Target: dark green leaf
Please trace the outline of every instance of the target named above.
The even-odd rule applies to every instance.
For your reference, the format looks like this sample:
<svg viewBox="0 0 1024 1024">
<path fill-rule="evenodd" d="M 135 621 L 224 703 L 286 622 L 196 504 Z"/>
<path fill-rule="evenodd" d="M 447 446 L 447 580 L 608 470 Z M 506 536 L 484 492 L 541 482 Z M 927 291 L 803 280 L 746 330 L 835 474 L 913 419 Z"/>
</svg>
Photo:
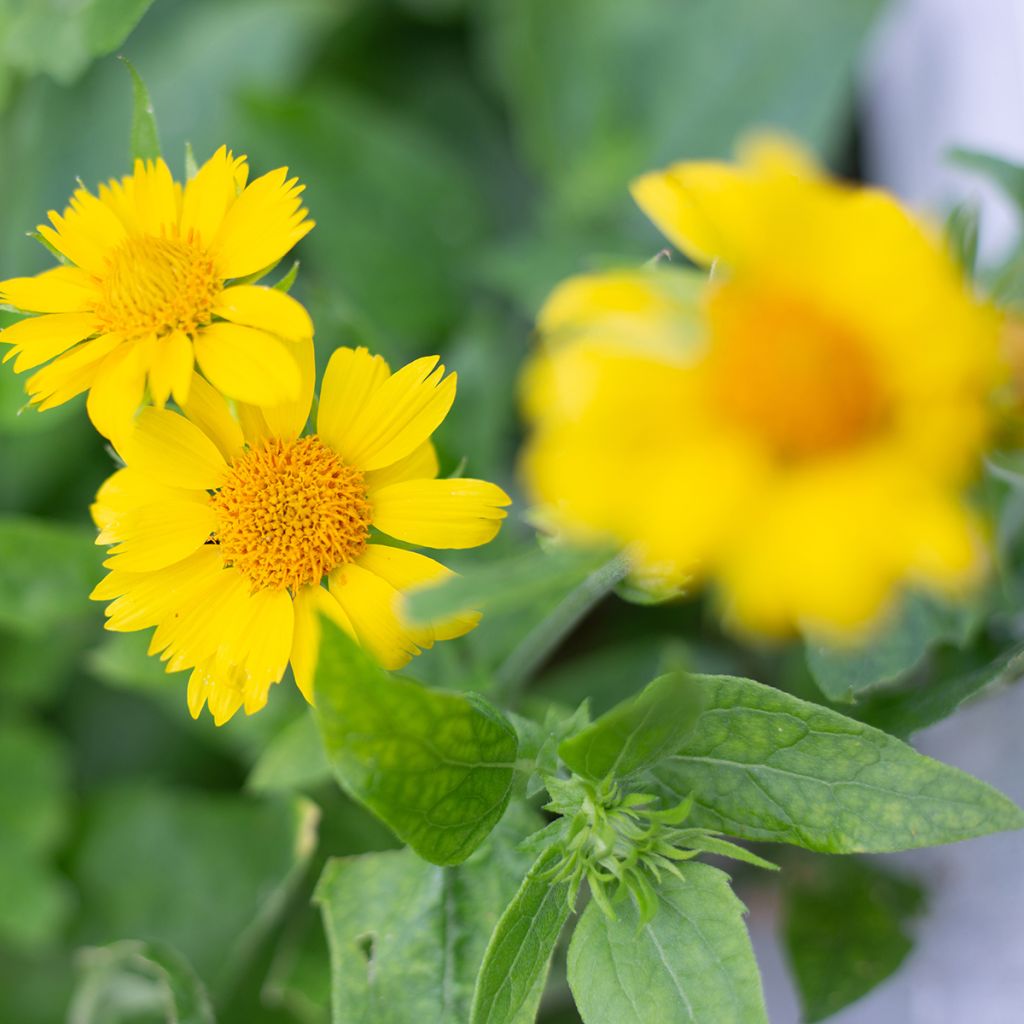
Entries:
<svg viewBox="0 0 1024 1024">
<path fill-rule="evenodd" d="M 518 836 L 528 829 L 519 812 L 510 814 L 509 828 L 505 822 L 472 858 L 455 868 L 439 868 L 424 861 L 409 849 L 328 861 L 314 897 L 322 909 L 334 968 L 334 1024 L 467 1024 L 474 981 L 484 954 L 486 941 L 528 867 L 529 859 L 516 849 Z"/>
<path fill-rule="evenodd" d="M 161 155 L 158 130 L 152 102 L 145 84 L 134 66 L 127 59 L 122 59 L 132 78 L 133 96 L 133 110 L 131 134 L 131 152 L 133 160 L 157 160 Z"/>
<path fill-rule="evenodd" d="M 95 531 L 67 524 L 12 517 L 0 518 L 0 626 L 36 636 L 44 635 L 65 621 L 88 614 L 90 609 L 88 594 L 101 576 L 101 555 L 94 543 Z"/>
<path fill-rule="evenodd" d="M 684 672 L 675 672 L 657 678 L 637 695 L 621 703 L 582 731 L 561 742 L 558 752 L 565 764 L 575 773 L 599 780 L 609 775 L 624 778 L 649 768 L 678 750 L 703 710 L 702 689 Z"/>
<path fill-rule="evenodd" d="M 682 880 L 666 875 L 658 890 L 659 906 L 653 919 L 642 925 L 631 899 L 616 906 L 616 920 L 611 919 L 592 901 L 576 927 L 569 949 L 569 980 L 580 1014 L 586 1024 L 767 1024 L 758 970 L 742 918 L 745 909 L 733 893 L 727 875 L 712 866 L 691 862 L 681 866 Z"/>
<path fill-rule="evenodd" d="M 304 789 L 322 781 L 330 776 L 331 770 L 315 719 L 311 713 L 303 715 L 286 725 L 266 747 L 254 766 L 247 782 L 248 787 L 255 792 L 291 791 Z"/>
<path fill-rule="evenodd" d="M 941 607 L 920 597 L 907 595 L 898 612 L 860 645 L 848 648 L 833 647 L 807 642 L 806 654 L 809 667 L 822 692 L 833 702 L 852 702 L 861 691 L 874 686 L 881 686 L 894 682 L 916 665 L 934 644 L 962 639 L 969 611 Z"/>
<path fill-rule="evenodd" d="M 909 919 L 923 910 L 924 894 L 920 887 L 854 858 L 815 858 L 787 871 L 785 888 L 784 937 L 804 1011 L 803 1019 L 809 1022 L 821 1021 L 858 999 L 895 972 L 913 946 L 907 927 Z"/>
<path fill-rule="evenodd" d="M 705 710 L 677 755 L 660 763 L 652 773 L 672 800 L 695 794 L 691 824 L 744 839 L 786 842 L 817 851 L 834 853 L 885 852 L 941 844 L 1024 826 L 1024 812 L 992 787 L 958 770 L 917 753 L 905 743 L 850 718 L 753 681 L 723 676 L 701 676 L 706 698 Z"/>
<path fill-rule="evenodd" d="M 203 983 L 185 958 L 171 947 L 159 942 L 123 941 L 109 946 L 80 950 L 78 957 L 79 978 L 69 1012 L 69 1020 L 83 1024 L 131 1024 L 144 1009 L 159 1014 L 167 1024 L 215 1024 L 213 1009 Z"/>
<path fill-rule="evenodd" d="M 533 1024 L 544 988 L 552 955 L 559 935 L 570 913 L 568 880 L 553 884 L 547 876 L 561 855 L 560 849 L 550 849 L 543 851 L 501 917 L 490 939 L 477 980 L 472 1007 L 471 1024 Z"/>
<path fill-rule="evenodd" d="M 423 857 L 435 864 L 456 864 L 468 857 L 499 821 L 510 798 L 518 745 L 514 729 L 499 713 L 476 696 L 432 690 L 414 682 L 393 677 L 333 622 L 324 620 L 316 678 L 316 708 L 325 747 L 336 775 L 347 791 L 374 812 Z"/>
</svg>

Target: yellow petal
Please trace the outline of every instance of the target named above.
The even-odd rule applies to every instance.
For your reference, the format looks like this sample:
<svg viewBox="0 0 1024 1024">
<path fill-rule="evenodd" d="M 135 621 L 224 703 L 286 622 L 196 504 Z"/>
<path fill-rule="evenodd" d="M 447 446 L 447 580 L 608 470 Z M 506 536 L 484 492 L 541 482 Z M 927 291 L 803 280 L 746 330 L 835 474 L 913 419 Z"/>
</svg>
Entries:
<svg viewBox="0 0 1024 1024">
<path fill-rule="evenodd" d="M 226 400 L 212 385 L 198 374 L 193 372 L 187 398 L 183 405 L 183 410 L 187 418 L 211 439 L 228 462 L 241 453 L 244 446 L 242 431 L 234 417 Z"/>
<path fill-rule="evenodd" d="M 247 169 L 245 157 L 236 158 L 222 145 L 185 186 L 182 205 L 181 226 L 182 237 L 194 237 L 205 247 L 209 246 L 217 236 L 227 211 L 237 198 L 240 179 L 243 185 Z"/>
<path fill-rule="evenodd" d="M 262 270 L 280 260 L 315 224 L 306 218 L 307 211 L 301 207 L 300 195 L 303 190 L 295 178 L 287 179 L 287 168 L 280 168 L 252 181 L 227 211 L 215 244 L 224 278 L 241 278 Z"/>
<path fill-rule="evenodd" d="M 45 363 L 96 332 L 97 322 L 92 313 L 55 313 L 25 319 L 14 324 L 0 332 L 0 343 L 7 343 L 13 347 L 4 355 L 4 363 L 15 356 L 14 371 L 19 373 Z"/>
<path fill-rule="evenodd" d="M 408 455 L 422 444 L 445 418 L 455 398 L 456 374 L 443 379 L 444 367 L 437 365 L 438 357 L 432 356 L 416 360 L 391 375 L 372 392 L 361 409 L 351 420 L 344 431 L 328 441 L 345 461 L 365 472 L 385 467 Z"/>
<path fill-rule="evenodd" d="M 438 475 L 439 465 L 436 450 L 431 441 L 426 441 L 409 455 L 386 467 L 364 474 L 368 491 L 378 490 L 391 484 L 413 479 L 433 479 Z"/>
<path fill-rule="evenodd" d="M 217 526 L 217 515 L 206 500 L 165 500 L 151 502 L 144 506 L 127 511 L 119 519 L 117 530 L 120 543 L 112 549 L 112 557 L 104 563 L 108 568 L 136 572 L 142 572 L 160 569 L 186 558 L 205 543 Z"/>
<path fill-rule="evenodd" d="M 352 624 L 359 642 L 373 654 L 385 669 L 394 670 L 402 667 L 419 652 L 419 647 L 410 631 L 398 621 L 396 610 L 399 594 L 389 583 L 358 565 L 348 564 L 334 571 L 329 577 L 329 588 Z"/>
<path fill-rule="evenodd" d="M 312 337 L 308 337 L 292 345 L 292 351 L 300 371 L 300 386 L 298 394 L 294 400 L 261 407 L 238 402 L 238 411 L 249 443 L 270 438 L 286 439 L 291 440 L 297 438 L 304 428 L 309 417 L 315 383 L 315 353 Z"/>
<path fill-rule="evenodd" d="M 293 640 L 294 615 L 292 597 L 285 591 L 262 590 L 249 595 L 239 611 L 235 624 L 226 632 L 218 653 L 221 658 L 245 668 L 245 704 L 247 713 L 253 713 L 265 704 L 269 687 L 280 680 L 287 666 Z"/>
<path fill-rule="evenodd" d="M 181 188 L 174 180 L 166 163 L 161 157 L 153 161 L 135 160 L 133 179 L 133 188 L 136 224 L 143 233 L 156 236 L 165 236 L 178 228 L 180 221 L 181 199 Z"/>
<path fill-rule="evenodd" d="M 385 580 L 399 592 L 402 599 L 396 609 L 399 619 L 403 619 L 402 609 L 405 592 L 416 588 L 439 584 L 456 574 L 432 558 L 416 552 L 380 544 L 369 544 L 358 560 L 359 565 Z M 445 640 L 464 635 L 479 623 L 481 616 L 479 612 L 470 610 L 443 621 L 431 623 L 434 639 Z"/>
<path fill-rule="evenodd" d="M 145 387 L 145 370 L 142 345 L 125 344 L 112 351 L 99 366 L 87 400 L 87 411 L 90 419 L 100 434 L 116 443 L 117 439 L 131 430 L 135 413 L 143 399 Z"/>
<path fill-rule="evenodd" d="M 166 486 L 142 474 L 128 468 L 123 468 L 114 472 L 100 487 L 90 510 L 93 520 L 101 532 L 97 538 L 97 544 L 114 544 L 124 539 L 120 525 L 126 513 L 154 503 L 206 500 L 207 492 Z"/>
<path fill-rule="evenodd" d="M 14 278 L 0 283 L 0 301 L 27 312 L 50 313 L 62 313 L 81 312 L 87 310 L 96 299 L 96 288 L 88 274 L 74 267 L 62 266 L 44 272 L 33 277 Z"/>
<path fill-rule="evenodd" d="M 301 377 L 293 348 L 270 334 L 252 328 L 219 321 L 201 330 L 195 337 L 195 356 L 204 374 L 213 385 L 229 397 L 257 405 L 271 405 L 296 399 L 300 389 Z"/>
<path fill-rule="evenodd" d="M 310 704 L 314 704 L 314 685 L 321 630 L 319 616 L 325 614 L 355 639 L 356 635 L 353 626 L 337 601 L 325 588 L 317 585 L 301 587 L 294 599 L 294 610 L 295 620 L 292 649 L 290 659 L 295 682 L 303 696 Z"/>
<path fill-rule="evenodd" d="M 53 227 L 39 224 L 38 231 L 51 245 L 77 266 L 100 278 L 105 273 L 109 252 L 122 243 L 127 236 L 124 224 L 107 203 L 93 196 L 86 189 L 77 189 L 67 208 L 61 216 L 52 210 L 48 215 Z"/>
<path fill-rule="evenodd" d="M 390 485 L 370 494 L 373 525 L 384 533 L 406 542 L 434 548 L 468 548 L 487 543 L 496 535 L 507 513 L 502 509 L 512 501 L 500 488 L 489 482 L 471 479 L 441 479 L 408 481 Z"/>
<path fill-rule="evenodd" d="M 138 417 L 133 431 L 119 443 L 118 448 L 128 466 L 173 486 L 203 490 L 218 488 L 228 467 L 214 443 L 196 425 L 177 413 L 150 407 L 143 410 Z"/>
<path fill-rule="evenodd" d="M 107 334 L 81 344 L 54 360 L 31 376 L 26 383 L 26 389 L 34 403 L 39 405 L 40 410 L 51 408 L 69 400 L 92 386 L 97 372 L 106 357 L 123 342 L 119 335 Z"/>
<path fill-rule="evenodd" d="M 187 691 L 187 706 L 192 717 L 197 720 L 204 706 L 208 706 L 217 726 L 225 725 L 243 705 L 244 693 L 240 667 L 227 665 L 215 658 L 208 658 L 195 667 L 190 676 Z"/>
<path fill-rule="evenodd" d="M 317 433 L 330 447 L 340 450 L 339 445 L 348 435 L 352 424 L 362 413 L 370 398 L 391 372 L 385 360 L 380 355 L 372 355 L 363 347 L 355 349 L 343 347 L 335 350 L 329 360 L 322 383 L 318 410 Z"/>
<path fill-rule="evenodd" d="M 256 285 L 238 285 L 225 289 L 220 295 L 212 311 L 218 316 L 237 324 L 254 327 L 292 341 L 312 337 L 314 332 L 312 321 L 303 306 L 289 295 L 278 289 Z"/>
<path fill-rule="evenodd" d="M 179 406 L 183 406 L 187 400 L 193 371 L 193 353 L 191 341 L 182 331 L 173 331 L 165 337 L 156 340 L 149 368 L 149 384 L 153 402 L 161 408 L 172 394 Z"/>
</svg>

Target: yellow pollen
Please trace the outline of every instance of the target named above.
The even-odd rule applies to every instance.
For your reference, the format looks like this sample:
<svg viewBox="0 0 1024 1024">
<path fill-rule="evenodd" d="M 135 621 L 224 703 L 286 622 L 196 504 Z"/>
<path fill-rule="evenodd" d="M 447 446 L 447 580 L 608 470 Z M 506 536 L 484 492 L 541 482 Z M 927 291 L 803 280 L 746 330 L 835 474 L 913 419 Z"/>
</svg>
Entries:
<svg viewBox="0 0 1024 1024">
<path fill-rule="evenodd" d="M 371 513 L 362 472 L 342 462 L 335 452 L 314 435 L 293 441 L 270 440 L 236 458 L 222 486 L 210 499 L 219 521 L 214 539 L 219 543 L 225 566 L 235 567 L 251 581 L 253 592 L 264 589 L 293 591 L 305 584 L 317 583 L 334 568 L 357 559 L 367 544 Z"/>
<path fill-rule="evenodd" d="M 886 405 L 882 384 L 869 350 L 861 340 L 814 309 L 787 295 L 729 282 L 717 289 L 710 301 L 711 352 L 709 357 L 712 401 L 727 418 L 761 440 L 781 459 L 804 459 L 822 455 L 855 445 L 876 431 L 884 421 Z"/>
<path fill-rule="evenodd" d="M 190 241 L 152 236 L 129 237 L 111 256 L 108 267 L 100 282 L 101 296 L 95 311 L 104 331 L 115 332 L 129 338 L 152 334 L 159 336 L 178 330 L 190 334 L 211 321 L 213 306 L 223 285 L 210 255 Z"/>
</svg>

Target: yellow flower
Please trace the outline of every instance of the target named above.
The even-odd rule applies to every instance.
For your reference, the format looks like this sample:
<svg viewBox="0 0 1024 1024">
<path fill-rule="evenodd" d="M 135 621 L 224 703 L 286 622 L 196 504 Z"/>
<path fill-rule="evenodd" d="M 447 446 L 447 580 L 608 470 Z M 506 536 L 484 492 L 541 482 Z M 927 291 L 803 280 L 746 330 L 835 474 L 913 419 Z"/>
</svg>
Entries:
<svg viewBox="0 0 1024 1024">
<path fill-rule="evenodd" d="M 31 401 L 44 411 L 88 390 L 88 414 L 99 431 L 110 438 L 126 429 L 148 386 L 152 401 L 161 408 L 172 394 L 180 405 L 187 400 L 195 361 L 218 390 L 243 401 L 268 404 L 294 399 L 301 383 L 293 342 L 312 336 L 313 324 L 300 304 L 280 291 L 243 282 L 276 264 L 313 226 L 299 198 L 303 188 L 281 167 L 247 184 L 248 164 L 221 147 L 184 187 L 174 181 L 164 161 L 136 162 L 133 175 L 99 186 L 98 197 L 79 187 L 64 214 L 49 213 L 52 225 L 39 225 L 40 236 L 68 262 L 36 276 L 0 281 L 0 301 L 24 312 L 42 314 L 20 321 L 0 333 L 17 373 L 40 367 L 25 385 Z"/>
<path fill-rule="evenodd" d="M 973 297 L 944 247 L 887 195 L 828 180 L 801 151 L 773 138 L 747 146 L 742 164 L 685 163 L 642 177 L 632 187 L 640 207 L 675 244 L 699 264 L 715 263 L 709 280 L 687 270 L 659 267 L 586 276 L 567 281 L 549 298 L 538 323 L 546 345 L 524 377 L 524 404 L 535 429 L 524 456 L 525 477 L 548 519 L 581 540 L 611 537 L 631 548 L 642 568 L 682 578 L 687 570 L 715 582 L 729 615 L 746 629 L 775 634 L 797 627 L 839 638 L 857 637 L 904 585 L 956 596 L 977 579 L 985 564 L 979 527 L 962 496 L 976 468 L 989 425 L 988 397 L 1000 374 L 997 314 Z"/>
<path fill-rule="evenodd" d="M 429 556 L 381 542 L 376 533 L 429 548 L 469 548 L 489 542 L 497 533 L 509 498 L 495 484 L 473 479 L 437 479 L 438 464 L 430 436 L 452 407 L 456 381 L 434 357 L 420 358 L 392 374 L 384 360 L 361 349 L 340 348 L 332 355 L 323 380 L 315 434 L 301 437 L 310 410 L 314 376 L 312 342 L 301 343 L 303 382 L 298 400 L 269 408 L 240 404 L 236 419 L 224 398 L 201 377 L 194 374 L 183 413 L 146 407 L 118 447 L 125 464 L 102 485 L 92 510 L 102 544 L 113 544 L 107 574 L 91 597 L 109 601 L 107 629 L 130 631 L 156 626 L 149 652 L 160 653 L 170 672 L 191 668 L 187 703 L 194 718 L 206 703 L 220 725 L 243 706 L 248 714 L 259 710 L 290 661 L 298 688 L 310 701 L 321 614 L 327 615 L 370 649 L 385 667 L 396 670 L 435 641 L 463 635 L 478 623 L 475 612 L 424 627 L 407 626 L 399 617 L 400 594 L 411 587 L 439 581 L 451 572 Z"/>
</svg>

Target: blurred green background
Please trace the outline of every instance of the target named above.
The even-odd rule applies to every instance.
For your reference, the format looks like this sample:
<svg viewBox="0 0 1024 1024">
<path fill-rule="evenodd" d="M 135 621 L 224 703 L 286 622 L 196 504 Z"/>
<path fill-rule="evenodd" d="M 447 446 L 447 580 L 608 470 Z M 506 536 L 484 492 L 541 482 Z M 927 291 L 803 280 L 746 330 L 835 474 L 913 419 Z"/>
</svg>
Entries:
<svg viewBox="0 0 1024 1024">
<path fill-rule="evenodd" d="M 760 123 L 784 126 L 807 141 L 838 170 L 856 173 L 853 67 L 881 0 L 162 0 L 0 0 L 0 279 L 44 270 L 51 258 L 25 233 L 65 203 L 78 177 L 88 186 L 129 170 L 130 83 L 114 52 L 127 55 L 149 84 L 166 157 L 180 179 L 186 140 L 202 161 L 221 143 L 249 156 L 256 174 L 286 163 L 307 185 L 307 203 L 319 226 L 301 245 L 298 294 L 315 316 L 321 365 L 337 344 L 366 344 L 395 363 L 438 350 L 460 377 L 459 397 L 440 437 L 444 458 L 515 489 L 515 370 L 529 347 L 531 320 L 545 293 L 563 275 L 590 267 L 649 259 L 663 243 L 632 206 L 625 187 L 632 174 L 679 157 L 726 155 L 741 130 Z M 153 982 L 124 955 L 75 955 L 78 948 L 128 939 L 163 941 L 185 956 L 210 988 L 221 1021 L 231 1024 L 312 1024 L 327 1021 L 327 951 L 308 897 L 323 856 L 389 847 L 389 835 L 324 781 L 317 757 L 299 758 L 309 739 L 301 701 L 289 683 L 274 689 L 268 710 L 220 729 L 187 718 L 183 677 L 165 677 L 144 655 L 145 637 L 111 637 L 85 596 L 100 573 L 87 504 L 113 463 L 76 402 L 45 415 L 22 412 L 22 384 L 7 367 L 0 383 L 0 1021 L 33 1024 L 92 1024 L 153 1021 Z M 702 636 L 705 659 L 732 668 L 743 654 L 717 640 L 698 604 L 654 609 L 602 610 L 533 688 L 571 703 L 594 691 L 599 707 L 644 684 L 665 638 Z M 411 668 L 420 677 L 464 686 L 480 681 L 522 623 L 496 622 L 460 645 L 442 645 Z M 532 543 L 520 521 L 482 558 Z M 546 1020 L 575 1020 L 555 999 Z"/>
</svg>

